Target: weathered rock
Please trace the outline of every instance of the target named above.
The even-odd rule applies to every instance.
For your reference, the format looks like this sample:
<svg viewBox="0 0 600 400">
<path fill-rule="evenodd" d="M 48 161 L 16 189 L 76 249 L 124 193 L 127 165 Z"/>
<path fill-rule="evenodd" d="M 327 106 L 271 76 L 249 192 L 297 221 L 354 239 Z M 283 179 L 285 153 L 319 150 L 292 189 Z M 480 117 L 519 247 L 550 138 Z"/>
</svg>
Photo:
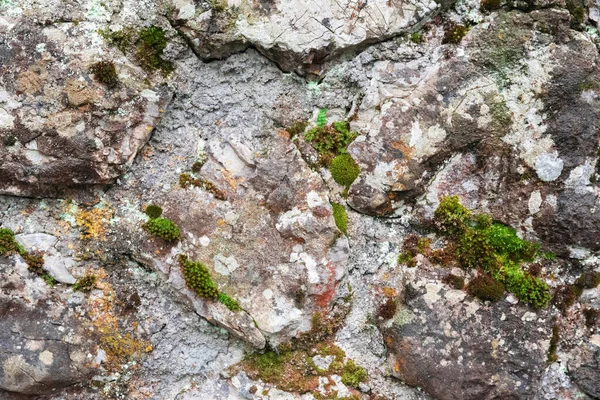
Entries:
<svg viewBox="0 0 600 400">
<path fill-rule="evenodd" d="M 88 359 L 88 354 L 95 354 L 95 341 L 90 339 L 82 323 L 76 319 L 72 309 L 65 307 L 51 291 L 41 278 L 33 278 L 26 265 L 17 257 L 0 257 L 0 280 L 2 287 L 0 291 L 0 315 L 3 321 L 0 328 L 0 397 L 4 391 L 26 394 L 47 394 L 53 390 L 66 387 L 86 380 L 94 370 Z"/>
<path fill-rule="evenodd" d="M 80 23 L 64 22 L 46 25 L 35 22 L 21 9 L 11 3 L 3 6 L 2 14 L 0 52 L 3 56 L 0 92 L 0 193 L 24 196 L 62 196 L 71 189 L 110 183 L 123 173 L 124 168 L 131 164 L 139 149 L 145 144 L 171 97 L 170 91 L 165 87 L 149 87 L 144 83 L 146 72 L 113 49 L 109 49 L 97 30 L 103 26 L 91 20 Z M 119 83 L 115 88 L 110 88 L 98 82 L 90 70 L 92 64 L 102 60 L 114 62 Z M 59 13 L 64 11 L 50 7 L 39 12 L 43 22 L 43 13 Z M 69 12 L 77 15 L 78 6 Z"/>
<path fill-rule="evenodd" d="M 329 0 L 312 7 L 301 1 L 295 0 L 250 2 L 243 0 L 230 7 L 219 4 L 211 6 L 199 5 L 190 0 L 174 0 L 171 18 L 188 40 L 197 55 L 204 59 L 221 58 L 249 47 L 256 48 L 286 71 L 291 71 L 319 73 L 322 64 L 343 53 L 417 29 L 435 12 L 439 5 L 433 1 L 422 1 L 408 5 L 401 2 L 378 0 L 368 2 L 350 1 L 342 3 Z"/>
</svg>

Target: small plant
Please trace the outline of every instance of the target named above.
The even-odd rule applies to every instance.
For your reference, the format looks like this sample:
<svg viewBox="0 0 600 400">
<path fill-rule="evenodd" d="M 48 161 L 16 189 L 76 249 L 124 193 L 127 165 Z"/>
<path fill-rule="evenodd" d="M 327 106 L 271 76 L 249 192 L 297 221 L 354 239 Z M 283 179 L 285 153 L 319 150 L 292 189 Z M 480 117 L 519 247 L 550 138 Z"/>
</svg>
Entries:
<svg viewBox="0 0 600 400">
<path fill-rule="evenodd" d="M 358 388 L 359 384 L 367 380 L 367 373 L 365 369 L 356 365 L 353 360 L 348 360 L 344 366 L 342 370 L 342 381 L 345 385 L 354 387 Z"/>
<path fill-rule="evenodd" d="M 495 302 L 503 298 L 504 290 L 505 290 L 504 285 L 491 277 L 487 275 L 479 275 L 470 282 L 467 287 L 467 292 L 473 296 L 485 301 Z"/>
<path fill-rule="evenodd" d="M 456 275 L 450 274 L 445 277 L 444 276 L 443 282 L 447 284 L 453 288 L 457 290 L 462 290 L 464 287 L 464 279 L 461 277 Z"/>
<path fill-rule="evenodd" d="M 321 108 L 318 113 L 317 119 L 317 123 L 316 121 L 318 127 L 324 127 L 327 123 L 327 109 L 323 108 Z"/>
<path fill-rule="evenodd" d="M 209 299 L 217 299 L 219 295 L 219 292 L 216 285 L 212 279 L 209 271 L 205 265 L 199 262 L 194 262 L 188 259 L 188 257 L 184 255 L 179 255 L 178 259 L 182 267 L 184 278 L 187 284 L 195 293 L 201 297 Z"/>
<path fill-rule="evenodd" d="M 437 225 L 442 231 L 451 232 L 464 229 L 466 222 L 471 216 L 471 211 L 462 205 L 458 196 L 447 196 L 442 198 L 434 214 L 435 220 Z"/>
<path fill-rule="evenodd" d="M 47 273 L 42 273 L 40 276 L 46 283 L 49 287 L 53 287 L 57 282 L 52 276 Z"/>
<path fill-rule="evenodd" d="M 145 212 L 151 219 L 155 219 L 160 217 L 162 214 L 162 208 L 156 205 L 152 204 L 147 206 Z"/>
<path fill-rule="evenodd" d="M 560 335 L 559 328 L 558 324 L 554 324 L 552 330 L 552 334 L 549 347 L 547 360 L 551 363 L 557 362 L 558 358 L 556 354 L 558 346 L 558 344 L 560 340 Z"/>
<path fill-rule="evenodd" d="M 230 310 L 235 312 L 236 311 L 240 311 L 241 307 L 237 301 L 224 293 L 220 292 L 219 295 L 218 299 L 220 303 L 224 305 Z"/>
<path fill-rule="evenodd" d="M 336 203 L 332 203 L 332 207 L 334 220 L 338 228 L 342 233 L 347 234 L 347 225 L 348 219 L 346 210 L 344 206 L 340 204 Z"/>
<path fill-rule="evenodd" d="M 380 306 L 378 312 L 378 316 L 386 320 L 392 319 L 395 315 L 397 310 L 397 303 L 398 303 L 396 299 L 388 297 L 386 297 L 386 301 Z"/>
<path fill-rule="evenodd" d="M 600 272 L 595 272 L 585 272 L 575 281 L 575 285 L 578 289 L 580 293 L 585 289 L 592 289 L 600 285 Z"/>
<path fill-rule="evenodd" d="M 158 236 L 169 242 L 175 242 L 179 240 L 181 235 L 179 227 L 175 223 L 168 219 L 164 218 L 157 218 L 155 219 L 151 219 L 144 225 L 144 229 L 149 233 L 155 236 Z"/>
<path fill-rule="evenodd" d="M 111 61 L 104 60 L 95 63 L 90 66 L 90 71 L 94 74 L 94 78 L 99 82 L 103 84 L 108 88 L 112 88 L 116 87 L 119 82 L 117 73 L 115 68 L 115 64 Z"/>
<path fill-rule="evenodd" d="M 334 158 L 331 163 L 330 169 L 333 179 L 339 184 L 343 186 L 348 187 L 356 180 L 360 173 L 360 168 L 351 156 L 347 154 L 343 154 Z"/>
<path fill-rule="evenodd" d="M 73 286 L 72 287 L 73 291 L 88 291 L 92 290 L 95 286 L 97 279 L 97 277 L 93 274 L 86 274 L 85 276 L 77 280 Z"/>
<path fill-rule="evenodd" d="M 163 60 L 162 57 L 163 52 L 167 45 L 167 41 L 165 31 L 161 28 L 154 26 L 148 26 L 150 27 L 142 28 L 138 33 L 138 40 L 137 51 L 136 53 L 142 67 L 148 71 L 161 70 L 165 76 L 169 74 L 175 69 L 171 62 Z"/>
</svg>

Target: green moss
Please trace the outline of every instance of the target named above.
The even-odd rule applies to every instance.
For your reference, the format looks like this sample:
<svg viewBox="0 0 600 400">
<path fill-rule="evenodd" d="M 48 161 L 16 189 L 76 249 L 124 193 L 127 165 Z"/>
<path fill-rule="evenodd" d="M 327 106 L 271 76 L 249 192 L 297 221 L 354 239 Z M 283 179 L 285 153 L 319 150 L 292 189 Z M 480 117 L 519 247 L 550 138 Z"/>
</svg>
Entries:
<svg viewBox="0 0 600 400">
<path fill-rule="evenodd" d="M 201 160 L 203 161 L 197 161 L 192 165 L 191 170 L 191 171 L 195 173 L 199 173 L 206 162 L 206 160 Z"/>
<path fill-rule="evenodd" d="M 489 301 L 494 302 L 502 299 L 505 290 L 504 285 L 491 277 L 487 275 L 479 275 L 470 282 L 469 283 L 467 288 L 467 292 L 473 296 L 477 297 L 483 301 Z"/>
<path fill-rule="evenodd" d="M 156 205 L 152 204 L 147 206 L 145 212 L 150 218 L 154 219 L 159 218 L 162 214 L 162 208 Z"/>
<path fill-rule="evenodd" d="M 154 26 L 150 26 L 141 29 L 138 33 L 137 49 L 136 54 L 142 67 L 148 71 L 160 70 L 165 76 L 169 74 L 175 69 L 171 62 L 163 60 L 162 57 L 163 52 L 167 45 L 167 41 L 165 31 L 161 28 Z"/>
<path fill-rule="evenodd" d="M 334 180 L 339 184 L 343 186 L 348 187 L 356 180 L 360 173 L 360 168 L 351 156 L 347 154 L 343 154 L 334 158 L 331 163 L 330 171 Z"/>
<path fill-rule="evenodd" d="M 403 265 L 403 264 L 410 268 L 413 268 L 417 266 L 417 262 L 415 258 L 410 254 L 406 252 L 401 252 L 398 257 L 397 262 L 399 265 Z"/>
<path fill-rule="evenodd" d="M 329 166 L 333 158 L 341 154 L 346 154 L 347 147 L 359 134 L 349 130 L 349 124 L 344 121 L 339 121 L 327 126 L 317 126 L 305 132 L 304 139 L 313 146 L 318 153 L 320 158 L 320 162 L 322 166 Z"/>
<path fill-rule="evenodd" d="M 600 285 L 600 272 L 589 271 L 591 272 L 586 272 L 581 275 L 575 282 L 575 286 L 582 291 L 585 289 L 591 289 L 595 288 Z"/>
<path fill-rule="evenodd" d="M 556 354 L 558 346 L 559 340 L 560 342 L 560 335 L 559 328 L 558 324 L 554 324 L 552 330 L 552 334 L 548 351 L 548 356 L 547 358 L 548 362 L 552 363 L 557 361 L 558 359 Z"/>
<path fill-rule="evenodd" d="M 209 299 L 217 299 L 219 294 L 217 287 L 212 278 L 209 271 L 205 265 L 199 262 L 194 262 L 190 260 L 184 255 L 179 255 L 178 259 L 182 267 L 184 278 L 188 286 L 199 296 Z"/>
<path fill-rule="evenodd" d="M 88 291 L 92 290 L 95 286 L 97 279 L 96 275 L 90 274 L 86 274 L 85 276 L 79 279 L 75 283 L 72 287 L 74 291 Z"/>
<path fill-rule="evenodd" d="M 547 286 L 545 282 L 520 268 L 521 263 L 533 261 L 539 252 L 539 245 L 519 238 L 513 228 L 494 222 L 487 214 L 480 214 L 473 216 L 471 212 L 461 204 L 457 196 L 451 196 L 441 199 L 440 205 L 435 212 L 435 223 L 442 233 L 447 234 L 451 243 L 450 247 L 459 265 L 463 268 L 478 268 L 490 274 L 523 302 L 537 308 L 546 306 L 551 297 Z"/>
<path fill-rule="evenodd" d="M 345 385 L 354 387 L 358 388 L 359 384 L 367 380 L 367 373 L 365 369 L 356 365 L 353 360 L 349 360 L 344 366 L 342 372 L 342 381 Z"/>
<path fill-rule="evenodd" d="M 237 301 L 224 293 L 220 292 L 218 298 L 219 302 L 226 306 L 229 310 L 234 311 L 240 311 L 241 307 Z"/>
<path fill-rule="evenodd" d="M 585 3 L 581 0 L 566 0 L 565 4 L 567 9 L 571 15 L 571 27 L 576 29 L 581 28 L 584 23 L 586 19 L 585 14 Z"/>
<path fill-rule="evenodd" d="M 304 120 L 300 120 L 298 121 L 294 121 L 286 130 L 290 135 L 292 137 L 299 135 L 305 131 L 307 126 L 308 126 L 308 122 Z"/>
<path fill-rule="evenodd" d="M 95 80 L 103 84 L 109 88 L 113 88 L 117 86 L 119 82 L 117 73 L 116 72 L 115 65 L 112 61 L 108 61 L 104 60 L 95 63 L 90 66 L 90 70 L 94 76 Z"/>
<path fill-rule="evenodd" d="M 317 126 L 320 127 L 324 127 L 327 123 L 327 109 L 323 108 L 319 110 L 317 118 Z"/>
<path fill-rule="evenodd" d="M 129 47 L 132 43 L 134 33 L 133 29 L 129 28 L 124 28 L 126 29 L 116 31 L 104 30 L 99 30 L 98 32 L 109 44 L 118 48 L 121 52 L 126 53 Z"/>
<path fill-rule="evenodd" d="M 340 204 L 336 203 L 332 203 L 333 215 L 336 225 L 341 232 L 345 234 L 347 233 L 347 225 L 348 219 L 346 210 L 344 206 Z"/>
<path fill-rule="evenodd" d="M 179 240 L 181 233 L 179 227 L 175 223 L 168 219 L 164 218 L 157 218 L 155 219 L 151 219 L 144 225 L 144 229 L 149 233 L 155 236 L 158 236 L 170 242 L 175 242 Z"/>
</svg>

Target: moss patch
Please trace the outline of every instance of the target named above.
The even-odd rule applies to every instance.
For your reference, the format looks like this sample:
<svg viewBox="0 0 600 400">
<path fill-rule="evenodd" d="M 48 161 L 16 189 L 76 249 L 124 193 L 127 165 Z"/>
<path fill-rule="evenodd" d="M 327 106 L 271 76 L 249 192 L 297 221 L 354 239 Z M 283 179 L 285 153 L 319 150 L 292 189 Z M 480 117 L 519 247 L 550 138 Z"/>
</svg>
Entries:
<svg viewBox="0 0 600 400">
<path fill-rule="evenodd" d="M 131 44 L 133 40 L 134 32 L 132 28 L 124 28 L 126 29 L 116 31 L 104 30 L 99 30 L 98 32 L 107 42 L 109 44 L 118 48 L 121 52 L 126 53 Z"/>
<path fill-rule="evenodd" d="M 165 32 L 163 29 L 155 26 L 150 26 L 140 30 L 138 33 L 137 49 L 136 54 L 142 67 L 149 71 L 160 70 L 164 75 L 168 75 L 175 69 L 171 62 L 162 59 L 162 55 L 167 43 Z"/>
<path fill-rule="evenodd" d="M 341 320 L 316 313 L 313 317 L 313 321 L 311 330 L 300 335 L 291 341 L 281 345 L 276 349 L 267 350 L 263 353 L 255 353 L 247 355 L 243 361 L 232 367 L 232 373 L 236 373 L 243 369 L 251 379 L 258 380 L 271 384 L 282 390 L 303 394 L 310 393 L 317 398 L 322 399 L 338 398 L 336 393 L 325 386 L 328 392 L 324 395 L 318 391 L 320 377 L 330 378 L 334 374 L 342 377 L 343 383 L 350 387 L 353 396 L 358 396 L 358 392 L 352 389 L 368 379 L 366 371 L 351 360 L 345 361 L 345 352 L 333 343 L 333 336 L 338 327 Z M 331 356 L 333 359 L 328 368 L 324 370 L 317 367 L 312 359 L 316 356 L 326 357 Z"/>
<path fill-rule="evenodd" d="M 435 223 L 440 233 L 446 235 L 449 243 L 448 249 L 461 268 L 476 268 L 485 272 L 498 281 L 525 303 L 537 308 L 544 307 L 548 304 L 550 297 L 549 289 L 545 282 L 520 268 L 522 263 L 533 261 L 539 253 L 539 245 L 519 238 L 513 228 L 495 222 L 486 214 L 473 215 L 470 210 L 461 205 L 458 196 L 449 196 L 441 199 L 439 207 L 434 211 Z"/>
<path fill-rule="evenodd" d="M 558 346 L 558 344 L 560 340 L 560 330 L 558 324 L 554 324 L 552 330 L 552 334 L 548 351 L 548 355 L 547 360 L 551 363 L 555 362 L 559 359 L 558 358 L 556 354 Z"/>
<path fill-rule="evenodd" d="M 487 275 L 480 275 L 470 281 L 466 291 L 473 296 L 485 301 L 489 301 L 494 302 L 502 299 L 505 289 L 504 285 L 491 277 Z"/>
<path fill-rule="evenodd" d="M 336 203 L 332 203 L 333 216 L 335 221 L 336 225 L 341 232 L 345 234 L 347 233 L 347 227 L 348 219 L 346 210 L 344 206 L 340 204 Z"/>
<path fill-rule="evenodd" d="M 154 236 L 158 236 L 169 242 L 175 242 L 180 239 L 181 233 L 179 227 L 172 221 L 166 218 L 156 218 L 154 219 L 150 219 L 147 223 L 143 225 L 144 229 L 149 233 Z"/>
<path fill-rule="evenodd" d="M 224 293 L 220 292 L 219 295 L 218 299 L 220 303 L 224 305 L 230 310 L 235 312 L 236 311 L 240 311 L 241 307 L 237 301 Z"/>
<path fill-rule="evenodd" d="M 347 146 L 358 136 L 358 132 L 353 132 L 349 130 L 349 124 L 343 120 L 329 125 L 317 126 L 307 131 L 304 135 L 304 139 L 313 146 L 319 155 L 319 161 L 322 166 L 327 167 L 331 165 L 333 159 L 339 155 L 346 154 Z"/>
<path fill-rule="evenodd" d="M 334 180 L 339 184 L 343 186 L 348 187 L 356 180 L 360 173 L 360 168 L 351 156 L 347 154 L 343 154 L 334 158 L 331 163 L 330 171 Z"/>
<path fill-rule="evenodd" d="M 217 299 L 219 292 L 216 285 L 212 279 L 210 273 L 205 265 L 199 262 L 190 261 L 185 255 L 179 255 L 178 259 L 181 265 L 184 277 L 187 284 L 198 296 L 209 299 Z"/>
<path fill-rule="evenodd" d="M 458 24 L 450 23 L 446 28 L 442 44 L 443 43 L 450 43 L 455 44 L 459 43 L 462 39 L 468 32 L 469 28 L 463 25 Z"/>
<path fill-rule="evenodd" d="M 162 208 L 156 205 L 152 204 L 146 207 L 145 212 L 151 219 L 159 218 L 162 214 Z"/>
</svg>

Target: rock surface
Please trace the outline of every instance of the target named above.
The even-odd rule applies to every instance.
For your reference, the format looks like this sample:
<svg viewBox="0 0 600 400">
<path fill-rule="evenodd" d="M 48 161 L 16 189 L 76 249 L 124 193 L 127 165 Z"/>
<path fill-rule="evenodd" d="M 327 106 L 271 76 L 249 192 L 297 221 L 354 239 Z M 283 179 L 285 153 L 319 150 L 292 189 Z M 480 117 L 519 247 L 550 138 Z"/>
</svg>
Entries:
<svg viewBox="0 0 600 400">
<path fill-rule="evenodd" d="M 596 7 L 573 1 L 455 3 L 376 1 L 326 2 L 312 7 L 296 0 L 211 2 L 181 1 L 0 1 L 0 228 L 10 228 L 24 251 L 44 256 L 39 272 L 14 252 L 0 255 L 0 398 L 42 395 L 49 399 L 314 399 L 324 395 L 360 399 L 600 399 L 600 287 L 580 287 L 581 274 L 600 273 L 599 188 L 598 182 L 599 108 L 598 34 L 589 21 L 598 21 Z M 451 272 L 470 283 L 479 271 L 436 265 L 431 254 L 414 257 L 415 268 L 398 261 L 404 241 L 412 235 L 429 238 L 436 250 L 446 243 L 430 223 L 442 196 L 458 195 L 463 206 L 515 228 L 519 236 L 539 243 L 543 252 L 522 267 L 545 282 L 557 299 L 541 310 L 529 307 L 507 292 L 498 303 L 484 302 L 443 282 Z M 358 178 L 347 188 L 337 183 L 319 149 L 304 136 L 305 130 L 346 120 L 357 138 L 334 152 L 349 154 L 361 166 Z M 202 298 L 187 283 L 178 256 L 202 263 L 224 300 Z M 147 205 L 155 205 L 181 230 L 178 240 L 168 241 L 147 232 Z M 90 68 L 96 61 L 114 61 L 118 85 L 101 84 Z M 297 376 L 276 376 L 295 362 L 269 369 L 295 350 L 308 367 Z M 239 367 L 262 359 L 263 379 Z M 150 28 L 154 49 L 143 48 L 142 31 Z M 347 212 L 346 228 L 334 214 L 334 202 Z M 151 64 L 174 66 L 162 71 L 147 68 Z M 303 390 L 288 390 L 291 381 Z M 307 377 L 319 375 L 312 387 Z"/>
</svg>

